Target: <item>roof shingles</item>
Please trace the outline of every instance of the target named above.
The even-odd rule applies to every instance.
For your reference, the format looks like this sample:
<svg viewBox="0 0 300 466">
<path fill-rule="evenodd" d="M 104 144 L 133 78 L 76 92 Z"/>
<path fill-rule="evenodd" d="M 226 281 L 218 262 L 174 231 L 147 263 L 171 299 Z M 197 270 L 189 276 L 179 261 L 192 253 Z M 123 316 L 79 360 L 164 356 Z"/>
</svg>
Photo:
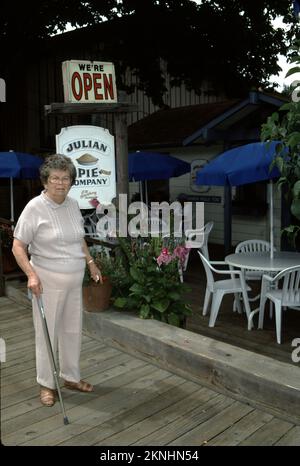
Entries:
<svg viewBox="0 0 300 466">
<path fill-rule="evenodd" d="M 182 146 L 183 140 L 216 117 L 237 104 L 241 100 L 236 99 L 220 102 L 195 105 L 173 108 L 162 109 L 136 122 L 128 127 L 129 148 L 164 146 Z"/>
</svg>

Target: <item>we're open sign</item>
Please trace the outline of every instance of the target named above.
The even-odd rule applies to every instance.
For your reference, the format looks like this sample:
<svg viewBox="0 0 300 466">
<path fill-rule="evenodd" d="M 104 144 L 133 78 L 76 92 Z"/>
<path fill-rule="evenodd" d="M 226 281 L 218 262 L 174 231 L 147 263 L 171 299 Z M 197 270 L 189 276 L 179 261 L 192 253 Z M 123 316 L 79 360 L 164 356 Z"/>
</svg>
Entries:
<svg viewBox="0 0 300 466">
<path fill-rule="evenodd" d="M 64 90 L 64 99 L 66 103 L 113 103 L 117 102 L 117 93 L 115 79 L 115 72 L 113 64 L 108 62 L 94 62 L 82 60 L 70 60 L 62 63 L 63 80 Z"/>
</svg>

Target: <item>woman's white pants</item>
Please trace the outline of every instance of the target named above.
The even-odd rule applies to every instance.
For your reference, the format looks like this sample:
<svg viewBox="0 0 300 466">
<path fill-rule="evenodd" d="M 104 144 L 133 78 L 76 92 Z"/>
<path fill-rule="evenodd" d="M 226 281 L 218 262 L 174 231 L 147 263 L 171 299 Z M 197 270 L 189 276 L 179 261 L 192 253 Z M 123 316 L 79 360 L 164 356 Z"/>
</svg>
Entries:
<svg viewBox="0 0 300 466">
<path fill-rule="evenodd" d="M 66 273 L 53 272 L 34 266 L 35 269 L 41 281 L 43 289 L 42 298 L 48 329 L 55 358 L 58 350 L 58 355 L 60 371 L 59 376 L 68 381 L 77 382 L 80 380 L 80 370 L 79 365 L 81 345 L 82 325 L 82 284 L 84 269 L 78 272 Z M 42 319 L 38 307 L 36 298 L 33 296 L 33 318 L 35 330 L 36 350 L 36 359 L 37 381 L 39 384 L 49 388 L 55 389 L 55 380 L 43 328 Z"/>
</svg>

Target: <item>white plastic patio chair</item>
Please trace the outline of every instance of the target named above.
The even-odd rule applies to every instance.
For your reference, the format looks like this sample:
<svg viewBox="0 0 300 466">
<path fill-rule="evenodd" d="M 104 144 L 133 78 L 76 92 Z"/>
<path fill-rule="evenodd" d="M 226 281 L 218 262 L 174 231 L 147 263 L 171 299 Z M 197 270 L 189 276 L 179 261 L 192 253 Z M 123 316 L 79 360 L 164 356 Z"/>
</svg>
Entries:
<svg viewBox="0 0 300 466">
<path fill-rule="evenodd" d="M 187 229 L 185 232 L 185 247 L 190 249 L 195 248 L 200 250 L 207 259 L 209 260 L 208 242 L 208 238 L 211 231 L 214 225 L 214 221 L 209 221 L 211 222 L 206 223 L 203 228 L 199 229 Z M 186 271 L 189 259 L 190 251 L 189 249 L 184 262 L 180 267 L 179 273 L 181 282 L 183 282 L 183 273 Z"/>
<path fill-rule="evenodd" d="M 270 252 L 271 246 L 270 242 L 258 239 L 254 239 L 252 240 L 247 240 L 240 243 L 236 246 L 235 253 L 253 253 L 266 252 Z M 249 270 L 245 270 L 245 280 L 261 280 L 262 276 L 264 273 L 263 271 Z M 276 250 L 274 247 L 274 251 Z"/>
<path fill-rule="evenodd" d="M 288 268 L 280 272 L 274 277 L 267 275 L 263 275 L 262 281 L 258 328 L 263 329 L 264 311 L 266 300 L 268 299 L 274 303 L 275 307 L 276 336 L 278 345 L 281 343 L 281 333 L 282 311 L 282 307 L 291 307 L 294 309 L 300 310 L 299 305 L 300 307 L 300 265 Z"/>
<path fill-rule="evenodd" d="M 247 240 L 242 242 L 237 245 L 235 249 L 235 253 L 253 253 L 266 252 L 270 252 L 271 248 L 270 242 L 264 240 L 256 239 L 251 240 Z M 251 281 L 261 281 L 262 277 L 265 272 L 257 270 L 251 270 L 245 269 L 243 271 L 246 281 L 250 280 Z M 260 298 L 260 294 L 256 295 L 256 296 L 249 298 L 249 301 L 252 302 L 257 300 Z M 272 316 L 272 305 L 270 302 L 270 308 L 269 313 L 271 319 Z M 236 310 L 236 302 L 234 302 L 234 310 Z M 276 248 L 273 249 L 276 251 Z"/>
<path fill-rule="evenodd" d="M 94 210 L 92 213 L 85 214 L 83 217 L 84 221 L 84 227 L 86 235 L 87 235 L 92 238 L 96 238 L 98 236 L 96 230 L 98 219 L 97 215 Z"/>
<path fill-rule="evenodd" d="M 242 293 L 246 312 L 249 320 L 250 313 L 250 309 L 247 292 L 251 290 L 251 288 L 245 284 L 243 273 L 239 270 L 229 270 L 215 269 L 212 264 L 227 265 L 224 261 L 209 261 L 199 250 L 198 253 L 202 261 L 206 274 L 207 282 L 203 310 L 203 315 L 206 315 L 209 307 L 211 297 L 212 295 L 212 300 L 210 312 L 209 327 L 213 327 L 215 323 L 224 294 L 235 294 Z M 232 278 L 219 280 L 216 281 L 212 272 L 223 275 L 228 275 Z M 240 309 L 240 301 L 237 299 L 237 305 Z"/>
<path fill-rule="evenodd" d="M 186 247 L 193 248 L 201 249 L 201 251 L 206 258 L 209 259 L 208 242 L 208 238 L 211 231 L 214 225 L 214 221 L 209 221 L 211 222 L 206 223 L 203 228 L 199 229 L 189 229 L 185 231 L 186 243 Z M 187 262 L 184 270 L 186 270 L 188 261 Z"/>
</svg>

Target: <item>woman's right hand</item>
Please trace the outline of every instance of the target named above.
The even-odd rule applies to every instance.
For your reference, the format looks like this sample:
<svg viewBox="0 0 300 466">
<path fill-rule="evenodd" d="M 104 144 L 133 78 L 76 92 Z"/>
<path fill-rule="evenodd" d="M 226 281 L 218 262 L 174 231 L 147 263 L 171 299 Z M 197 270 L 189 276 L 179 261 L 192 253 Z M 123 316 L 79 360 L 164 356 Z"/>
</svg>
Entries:
<svg viewBox="0 0 300 466">
<path fill-rule="evenodd" d="M 27 286 L 31 293 L 37 296 L 39 296 L 41 295 L 43 291 L 41 282 L 37 274 L 35 273 L 33 273 L 28 277 L 28 281 Z"/>
</svg>

